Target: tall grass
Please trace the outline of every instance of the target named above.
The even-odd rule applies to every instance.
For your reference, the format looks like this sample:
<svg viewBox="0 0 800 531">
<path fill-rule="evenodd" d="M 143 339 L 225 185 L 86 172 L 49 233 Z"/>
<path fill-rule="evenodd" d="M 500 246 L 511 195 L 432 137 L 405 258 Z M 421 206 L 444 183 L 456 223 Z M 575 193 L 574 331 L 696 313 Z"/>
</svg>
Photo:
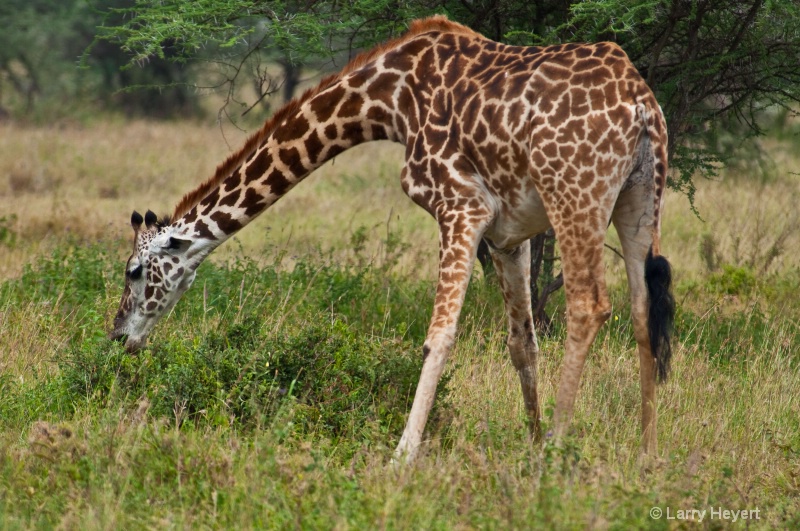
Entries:
<svg viewBox="0 0 800 531">
<path fill-rule="evenodd" d="M 716 529 L 733 523 L 709 510 L 757 510 L 758 519 L 735 524 L 762 528 L 800 526 L 800 314 L 797 234 L 791 229 L 767 268 L 732 247 L 736 235 L 741 248 L 769 249 L 775 233 L 765 228 L 786 221 L 784 198 L 797 187 L 797 177 L 781 173 L 766 188 L 739 178 L 701 184 L 698 201 L 704 224 L 672 199 L 665 227 L 665 248 L 676 270 L 679 308 L 672 379 L 659 388 L 659 458 L 645 463 L 640 458 L 638 364 L 621 264 L 609 253 L 613 316 L 600 332 L 587 364 L 570 434 L 562 446 L 529 444 L 518 380 L 506 352 L 502 299 L 494 282 L 477 275 L 470 287 L 456 345 L 439 393 L 421 459 L 411 467 L 395 469 L 388 464 L 413 396 L 433 294 L 435 239 L 432 222 L 415 211 L 396 186 L 397 152 L 381 147 L 382 165 L 369 150 L 342 157 L 292 194 L 200 271 L 194 287 L 152 334 L 151 347 L 133 357 L 104 337 L 122 288 L 121 266 L 129 245 L 126 222 L 131 208 L 166 210 L 207 168 L 150 186 L 126 173 L 138 167 L 150 175 L 195 167 L 189 159 L 213 148 L 197 127 L 140 123 L 101 125 L 98 130 L 52 132 L 4 127 L 6 145 L 25 139 L 62 146 L 49 155 L 41 145 L 29 163 L 61 174 L 59 185 L 0 184 L 0 334 L 0 525 L 4 528 L 539 528 L 599 528 L 682 527 L 677 510 L 707 510 L 703 524 Z M 563 299 L 556 295 L 549 310 L 556 316 L 553 336 L 540 338 L 540 390 L 548 426 L 563 352 Z M 118 197 L 101 197 L 95 176 L 102 175 L 119 187 Z M 0 157 L 0 168 L 15 165 L 7 150 Z M 109 158 L 90 148 L 94 142 L 106 147 Z M 702 243 L 714 236 L 714 253 Z"/>
</svg>

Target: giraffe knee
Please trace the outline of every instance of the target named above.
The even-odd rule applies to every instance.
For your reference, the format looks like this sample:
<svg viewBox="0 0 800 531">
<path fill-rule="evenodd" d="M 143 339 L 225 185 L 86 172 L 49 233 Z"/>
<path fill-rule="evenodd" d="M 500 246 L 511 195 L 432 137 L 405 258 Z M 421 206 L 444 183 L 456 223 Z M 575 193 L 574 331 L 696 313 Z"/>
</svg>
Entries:
<svg viewBox="0 0 800 531">
<path fill-rule="evenodd" d="M 524 370 L 535 364 L 539 351 L 537 343 L 531 331 L 526 333 L 514 333 L 513 328 L 506 342 L 513 365 L 518 372 Z"/>
<path fill-rule="evenodd" d="M 603 303 L 599 303 L 591 307 L 569 312 L 568 319 L 579 329 L 596 331 L 610 318 L 612 313 L 610 303 L 606 301 Z"/>
<path fill-rule="evenodd" d="M 532 344 L 529 348 L 513 348 L 509 345 L 509 351 L 513 366 L 518 372 L 526 370 L 535 365 L 538 352 L 538 349 Z"/>
<path fill-rule="evenodd" d="M 637 342 L 640 346 L 645 346 L 649 349 L 650 339 L 649 341 L 648 318 L 648 309 L 646 304 L 637 304 L 636 300 L 632 305 L 632 315 L 634 335 Z"/>
<path fill-rule="evenodd" d="M 650 347 L 649 332 L 647 327 L 647 323 L 646 319 L 641 320 L 637 319 L 634 319 L 633 326 L 634 332 L 634 336 L 638 345 L 643 346 L 649 349 Z"/>
<path fill-rule="evenodd" d="M 422 349 L 423 357 L 423 364 L 428 365 L 432 364 L 442 370 L 453 344 L 454 340 L 449 334 L 439 335 L 428 338 L 425 342 Z"/>
</svg>

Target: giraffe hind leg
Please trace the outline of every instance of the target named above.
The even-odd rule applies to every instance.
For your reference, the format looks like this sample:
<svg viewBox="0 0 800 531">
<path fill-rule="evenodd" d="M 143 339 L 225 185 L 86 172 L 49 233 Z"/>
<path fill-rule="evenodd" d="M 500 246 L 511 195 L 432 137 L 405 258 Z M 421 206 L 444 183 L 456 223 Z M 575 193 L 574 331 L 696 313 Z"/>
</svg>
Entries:
<svg viewBox="0 0 800 531">
<path fill-rule="evenodd" d="M 541 416 L 537 390 L 537 359 L 539 350 L 533 324 L 530 284 L 530 240 L 511 251 L 491 249 L 491 253 L 505 302 L 508 321 L 508 337 L 507 344 L 512 362 L 519 376 L 531 436 L 537 441 L 541 439 L 540 420 Z"/>
<path fill-rule="evenodd" d="M 656 455 L 657 451 L 656 377 L 657 371 L 656 360 L 653 354 L 648 326 L 649 318 L 649 300 L 645 277 L 645 262 L 653 241 L 654 220 L 652 195 L 648 194 L 646 184 L 640 184 L 622 193 L 618 199 L 612 218 L 619 237 L 623 252 L 631 300 L 631 309 L 635 339 L 637 343 L 640 366 L 642 446 L 646 454 Z"/>
</svg>

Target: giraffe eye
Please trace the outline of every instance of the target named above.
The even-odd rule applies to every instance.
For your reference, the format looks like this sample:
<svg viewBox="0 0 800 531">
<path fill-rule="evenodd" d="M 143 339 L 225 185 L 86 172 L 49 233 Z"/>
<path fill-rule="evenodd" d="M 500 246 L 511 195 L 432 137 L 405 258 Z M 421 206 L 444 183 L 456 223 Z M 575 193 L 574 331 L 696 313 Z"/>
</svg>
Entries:
<svg viewBox="0 0 800 531">
<path fill-rule="evenodd" d="M 187 249 L 192 242 L 189 240 L 176 238 L 174 237 L 170 237 L 169 241 L 165 248 L 168 250 L 179 251 L 183 251 Z"/>
<path fill-rule="evenodd" d="M 127 272 L 127 276 L 132 280 L 137 280 L 141 278 L 143 270 L 143 266 L 140 264 L 135 268 Z"/>
</svg>

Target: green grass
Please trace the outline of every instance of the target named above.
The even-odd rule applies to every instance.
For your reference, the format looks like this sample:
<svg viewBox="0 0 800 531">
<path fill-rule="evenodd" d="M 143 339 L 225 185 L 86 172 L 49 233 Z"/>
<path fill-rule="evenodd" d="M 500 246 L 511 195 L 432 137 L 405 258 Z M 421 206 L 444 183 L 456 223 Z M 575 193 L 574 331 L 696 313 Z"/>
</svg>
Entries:
<svg viewBox="0 0 800 531">
<path fill-rule="evenodd" d="M 659 389 L 661 457 L 644 474 L 638 460 L 638 380 L 634 346 L 623 290 L 613 291 L 615 315 L 599 336 L 585 374 L 572 434 L 563 448 L 532 448 L 525 433 L 518 383 L 505 353 L 502 305 L 496 286 L 479 278 L 471 286 L 457 345 L 426 433 L 426 450 L 416 465 L 395 471 L 388 464 L 413 396 L 432 291 L 431 283 L 393 274 L 385 264 L 334 264 L 321 255 L 284 270 L 281 255 L 257 264 L 246 259 L 202 266 L 195 287 L 154 333 L 151 347 L 133 357 L 102 335 L 119 293 L 116 254 L 108 243 L 86 247 L 66 245 L 0 288 L 0 350 L 4 352 L 0 399 L 0 524 L 5 528 L 137 528 L 144 527 L 281 528 L 386 528 L 671 527 L 677 522 L 650 518 L 650 507 L 760 509 L 756 528 L 800 524 L 800 417 L 794 391 L 800 386 L 798 304 L 776 315 L 759 307 L 769 300 L 757 283 L 746 287 L 753 301 L 746 312 L 727 312 L 718 304 L 703 314 L 684 308 L 678 315 L 675 368 L 671 381 Z M 542 395 L 552 405 L 564 331 L 560 321 L 553 338 L 542 338 Z M 706 288 L 690 286 L 692 296 L 710 301 L 730 295 L 725 285 L 712 283 Z M 798 284 L 787 274 L 787 289 Z"/>
</svg>

